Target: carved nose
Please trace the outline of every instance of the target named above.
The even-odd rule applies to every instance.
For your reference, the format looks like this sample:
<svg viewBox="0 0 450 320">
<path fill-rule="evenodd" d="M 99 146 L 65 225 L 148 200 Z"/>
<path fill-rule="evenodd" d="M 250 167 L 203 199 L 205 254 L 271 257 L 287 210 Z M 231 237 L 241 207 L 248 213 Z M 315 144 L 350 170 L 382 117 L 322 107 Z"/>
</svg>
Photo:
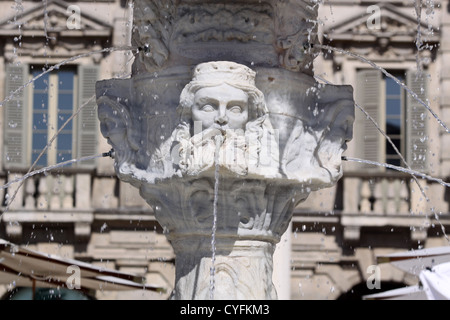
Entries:
<svg viewBox="0 0 450 320">
<path fill-rule="evenodd" d="M 215 118 L 216 123 L 220 124 L 221 125 L 227 124 L 228 122 L 228 117 L 226 115 L 222 115 L 222 114 Z"/>
</svg>

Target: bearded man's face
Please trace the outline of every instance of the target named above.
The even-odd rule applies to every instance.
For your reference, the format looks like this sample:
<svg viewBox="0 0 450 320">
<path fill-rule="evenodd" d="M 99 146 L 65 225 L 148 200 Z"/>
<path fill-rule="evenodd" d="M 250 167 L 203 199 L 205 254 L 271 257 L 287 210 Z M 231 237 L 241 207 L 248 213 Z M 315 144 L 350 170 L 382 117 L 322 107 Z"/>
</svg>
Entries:
<svg viewBox="0 0 450 320">
<path fill-rule="evenodd" d="M 202 131 L 211 128 L 216 128 L 223 131 L 232 129 L 233 130 L 240 129 L 245 130 L 246 125 L 249 120 L 249 99 L 247 93 L 242 90 L 226 84 L 222 84 L 214 87 L 204 87 L 197 91 L 194 98 L 194 104 L 192 107 L 192 118 L 193 122 L 202 122 Z"/>
</svg>

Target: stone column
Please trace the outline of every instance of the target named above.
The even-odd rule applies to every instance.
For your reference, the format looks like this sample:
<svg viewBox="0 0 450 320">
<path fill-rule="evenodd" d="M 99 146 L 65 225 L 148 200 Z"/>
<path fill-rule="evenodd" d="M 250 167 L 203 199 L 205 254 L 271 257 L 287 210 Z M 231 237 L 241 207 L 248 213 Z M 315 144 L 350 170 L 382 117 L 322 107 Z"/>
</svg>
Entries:
<svg viewBox="0 0 450 320">
<path fill-rule="evenodd" d="M 228 239 L 218 239 L 214 264 L 212 260 L 210 239 L 205 237 L 202 242 L 183 240 L 172 242 L 177 257 L 176 262 L 176 285 L 171 298 L 179 300 L 207 300 L 211 298 L 219 300 L 258 300 L 277 299 L 277 294 L 272 283 L 272 257 L 274 250 L 274 246 L 271 242 Z"/>
</svg>

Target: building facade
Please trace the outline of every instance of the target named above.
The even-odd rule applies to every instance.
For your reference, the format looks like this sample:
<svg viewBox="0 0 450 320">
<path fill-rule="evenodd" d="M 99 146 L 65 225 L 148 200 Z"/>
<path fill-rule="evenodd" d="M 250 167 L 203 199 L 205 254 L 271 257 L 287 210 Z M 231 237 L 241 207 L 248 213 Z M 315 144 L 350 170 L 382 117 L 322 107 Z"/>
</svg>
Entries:
<svg viewBox="0 0 450 320">
<path fill-rule="evenodd" d="M 319 36 L 324 47 L 314 66 L 317 81 L 353 85 L 357 104 L 353 141 L 349 144 L 343 177 L 335 187 L 315 192 L 295 210 L 290 230 L 283 238 L 276 253 L 274 278 L 281 299 L 360 299 L 362 295 L 375 292 L 368 283 L 377 255 L 413 249 L 449 245 L 445 231 L 450 225 L 449 190 L 436 180 L 414 179 L 407 173 L 351 160 L 362 159 L 418 171 L 444 181 L 450 176 L 450 149 L 446 148 L 449 137 L 444 124 L 450 123 L 450 101 L 447 92 L 450 87 L 450 8 L 448 1 L 423 1 L 419 11 L 409 1 L 333 1 L 322 1 L 319 6 Z M 133 52 L 123 47 L 130 44 L 132 28 L 132 3 L 124 0 L 70 1 L 54 0 L 0 2 L 0 97 L 3 102 L 0 114 L 0 185 L 15 182 L 0 190 L 1 206 L 0 237 L 30 248 L 119 270 L 146 275 L 147 282 L 165 286 L 167 294 L 140 291 L 122 292 L 97 291 L 89 293 L 99 299 L 167 299 L 174 284 L 174 254 L 150 208 L 140 197 L 137 190 L 115 178 L 112 158 L 101 156 L 111 148 L 99 132 L 94 95 L 96 81 L 116 77 L 128 77 L 133 61 Z M 387 265 L 380 265 L 381 288 L 385 290 L 418 283 L 418 279 Z M 52 167 L 72 159 L 83 160 L 21 180 L 32 168 Z M 415 95 L 401 88 L 390 75 L 405 84 Z M 0 285 L 0 294 L 11 288 Z M 47 153 L 40 153 L 50 143 Z"/>
</svg>

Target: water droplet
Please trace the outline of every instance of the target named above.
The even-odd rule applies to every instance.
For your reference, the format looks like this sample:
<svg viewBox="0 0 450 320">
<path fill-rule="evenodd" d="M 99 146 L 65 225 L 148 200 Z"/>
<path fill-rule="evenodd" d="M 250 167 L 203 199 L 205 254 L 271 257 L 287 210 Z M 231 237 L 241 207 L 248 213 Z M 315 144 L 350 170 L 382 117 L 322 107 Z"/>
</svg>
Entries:
<svg viewBox="0 0 450 320">
<path fill-rule="evenodd" d="M 318 108 L 316 107 L 313 111 L 313 116 L 316 117 L 318 116 L 319 112 Z"/>
</svg>

